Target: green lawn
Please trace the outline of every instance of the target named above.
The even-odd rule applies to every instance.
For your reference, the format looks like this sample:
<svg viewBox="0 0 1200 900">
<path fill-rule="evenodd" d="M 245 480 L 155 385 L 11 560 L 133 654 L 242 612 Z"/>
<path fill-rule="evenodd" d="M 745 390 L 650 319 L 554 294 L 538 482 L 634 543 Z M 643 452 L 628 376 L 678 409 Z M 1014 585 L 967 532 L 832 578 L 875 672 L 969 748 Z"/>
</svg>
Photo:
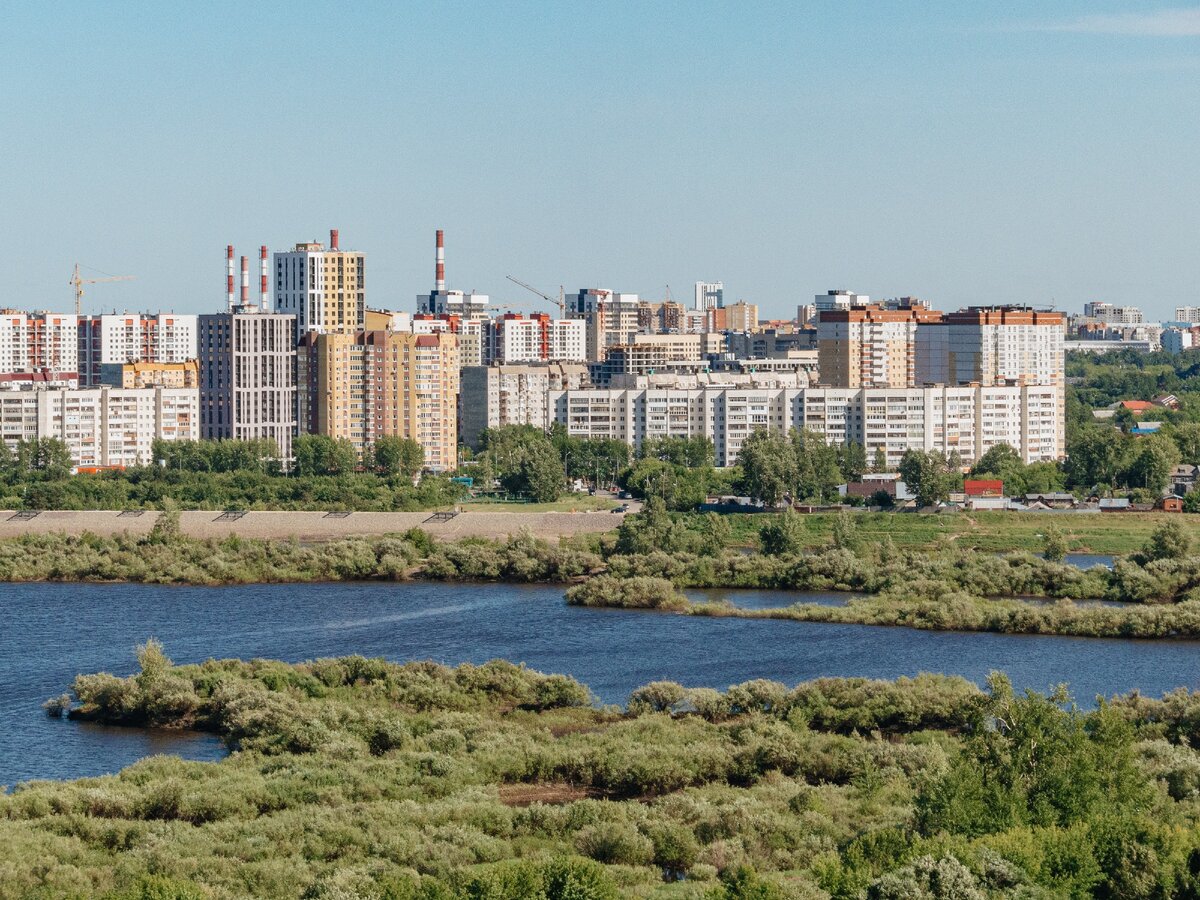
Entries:
<svg viewBox="0 0 1200 900">
<path fill-rule="evenodd" d="M 463 511 L 471 511 L 527 513 L 584 511 L 593 510 L 610 510 L 619 505 L 607 497 L 592 496 L 585 494 L 570 494 L 552 503 L 530 503 L 478 500 L 467 501 L 459 505 Z"/>
<path fill-rule="evenodd" d="M 1200 517 L 1157 513 L 1075 514 L 1054 514 L 964 511 L 937 515 L 909 513 L 854 513 L 861 534 L 869 540 L 889 537 L 897 545 L 933 545 L 948 543 L 991 552 L 1017 550 L 1041 551 L 1043 530 L 1053 521 L 1066 536 L 1071 551 L 1104 554 L 1126 554 L 1141 548 L 1159 522 L 1172 518 L 1182 523 L 1200 545 Z M 759 514 L 735 514 L 728 517 L 733 529 L 733 543 L 748 546 L 756 544 L 758 530 L 769 517 Z M 816 547 L 829 543 L 834 513 L 802 514 L 802 520 L 810 535 L 810 546 Z"/>
</svg>

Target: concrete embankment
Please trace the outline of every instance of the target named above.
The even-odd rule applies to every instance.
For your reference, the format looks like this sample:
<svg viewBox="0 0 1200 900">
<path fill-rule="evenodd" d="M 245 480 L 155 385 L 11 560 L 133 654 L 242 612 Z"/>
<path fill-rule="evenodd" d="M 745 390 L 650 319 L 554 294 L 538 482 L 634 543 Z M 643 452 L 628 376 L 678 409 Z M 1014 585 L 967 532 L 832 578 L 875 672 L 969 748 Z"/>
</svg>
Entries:
<svg viewBox="0 0 1200 900">
<path fill-rule="evenodd" d="M 375 535 L 405 531 L 416 526 L 424 529 L 436 538 L 450 540 L 467 537 L 504 538 L 527 528 L 534 536 L 551 539 L 568 535 L 603 532 L 616 528 L 624 515 L 607 512 L 464 512 L 449 518 L 432 512 L 359 512 L 349 513 L 257 511 L 230 514 L 219 511 L 182 511 L 181 528 L 189 537 L 204 538 L 236 535 L 249 538 L 288 539 L 294 537 L 306 543 L 359 535 Z M 115 511 L 46 511 L 35 514 L 0 510 L 0 538 L 27 533 L 61 532 L 76 535 L 89 532 L 104 536 L 122 533 L 143 534 L 151 529 L 159 513 L 150 510 L 140 514 Z"/>
</svg>

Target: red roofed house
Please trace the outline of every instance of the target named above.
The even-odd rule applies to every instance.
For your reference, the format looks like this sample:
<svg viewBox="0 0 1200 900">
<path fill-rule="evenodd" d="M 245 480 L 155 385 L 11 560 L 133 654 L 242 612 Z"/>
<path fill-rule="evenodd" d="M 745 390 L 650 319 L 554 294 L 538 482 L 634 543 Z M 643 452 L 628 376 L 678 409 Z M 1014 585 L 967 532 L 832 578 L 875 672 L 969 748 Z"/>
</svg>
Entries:
<svg viewBox="0 0 1200 900">
<path fill-rule="evenodd" d="M 975 497 L 1003 497 L 1003 480 L 978 480 L 966 479 L 964 483 L 964 493 L 968 498 Z"/>
<path fill-rule="evenodd" d="M 1155 408 L 1155 404 L 1149 401 L 1135 400 L 1124 400 L 1119 403 L 1119 407 L 1123 408 L 1135 413 L 1144 412 Z"/>
</svg>

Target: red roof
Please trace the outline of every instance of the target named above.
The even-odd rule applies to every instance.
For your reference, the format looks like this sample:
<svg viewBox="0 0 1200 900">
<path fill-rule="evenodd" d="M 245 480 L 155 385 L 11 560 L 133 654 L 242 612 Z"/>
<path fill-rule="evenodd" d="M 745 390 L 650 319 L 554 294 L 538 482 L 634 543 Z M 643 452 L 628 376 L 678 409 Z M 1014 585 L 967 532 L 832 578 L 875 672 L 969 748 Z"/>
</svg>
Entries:
<svg viewBox="0 0 1200 900">
<path fill-rule="evenodd" d="M 1143 412 L 1154 408 L 1153 402 L 1138 400 L 1125 400 L 1120 403 L 1121 407 L 1134 412 Z"/>
<path fill-rule="evenodd" d="M 964 493 L 968 496 L 1003 496 L 1003 480 L 971 480 L 969 479 L 964 481 Z"/>
</svg>

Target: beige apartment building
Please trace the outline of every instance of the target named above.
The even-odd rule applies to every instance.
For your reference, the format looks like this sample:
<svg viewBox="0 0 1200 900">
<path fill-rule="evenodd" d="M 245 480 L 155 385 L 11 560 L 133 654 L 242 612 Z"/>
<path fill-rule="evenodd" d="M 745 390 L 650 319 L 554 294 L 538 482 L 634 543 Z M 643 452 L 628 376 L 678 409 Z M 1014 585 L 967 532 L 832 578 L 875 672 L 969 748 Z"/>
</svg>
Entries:
<svg viewBox="0 0 1200 900">
<path fill-rule="evenodd" d="M 917 384 L 917 337 L 919 324 L 941 322 L 942 313 L 918 307 L 892 310 L 876 306 L 857 306 L 844 309 L 823 310 L 818 313 L 817 334 L 818 362 L 821 382 L 834 387 L 855 388 L 903 388 Z"/>
<path fill-rule="evenodd" d="M 457 400 L 460 368 L 457 336 L 451 333 L 421 334 L 393 331 L 362 331 L 352 334 L 318 334 L 310 332 L 302 336 L 298 352 L 297 370 L 299 423 L 303 431 L 349 440 L 361 454 L 380 436 L 397 436 L 412 439 L 423 447 L 426 468 L 439 472 L 457 466 Z"/>
<path fill-rule="evenodd" d="M 157 362 L 103 363 L 99 366 L 100 375 L 100 384 L 127 389 L 133 389 L 154 387 L 177 388 L 196 388 L 199 383 L 199 363 L 195 358 L 186 361 L 169 363 Z"/>
</svg>

